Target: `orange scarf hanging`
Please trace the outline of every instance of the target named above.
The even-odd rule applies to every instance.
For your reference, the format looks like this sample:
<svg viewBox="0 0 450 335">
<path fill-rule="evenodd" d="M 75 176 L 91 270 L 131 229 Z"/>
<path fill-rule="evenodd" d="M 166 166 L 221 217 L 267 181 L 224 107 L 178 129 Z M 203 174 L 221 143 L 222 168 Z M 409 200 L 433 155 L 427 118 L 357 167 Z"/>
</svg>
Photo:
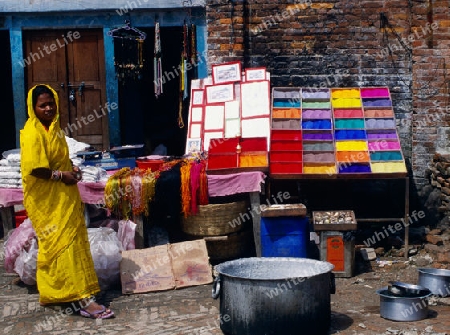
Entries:
<svg viewBox="0 0 450 335">
<path fill-rule="evenodd" d="M 141 201 L 143 205 L 143 212 L 145 216 L 149 216 L 149 204 L 153 199 L 155 195 L 155 191 L 156 181 L 159 176 L 159 171 L 158 171 L 145 170 L 141 172 L 143 173 L 142 180 L 142 199 Z"/>
<path fill-rule="evenodd" d="M 192 163 L 188 161 L 187 161 L 182 164 L 182 165 L 180 169 L 181 175 L 181 210 L 185 218 L 190 214 L 191 191 L 190 182 L 190 175 L 191 171 Z"/>
<path fill-rule="evenodd" d="M 191 191 L 191 214 L 195 216 L 198 212 L 198 206 L 200 182 L 200 177 L 202 166 L 203 165 L 199 162 L 194 162 L 192 163 L 190 179 Z"/>
<path fill-rule="evenodd" d="M 200 174 L 200 178 L 199 199 L 199 204 L 202 205 L 206 205 L 209 203 L 208 194 L 207 176 L 206 171 L 206 162 L 207 161 L 203 160 L 201 162 L 202 166 Z"/>
</svg>

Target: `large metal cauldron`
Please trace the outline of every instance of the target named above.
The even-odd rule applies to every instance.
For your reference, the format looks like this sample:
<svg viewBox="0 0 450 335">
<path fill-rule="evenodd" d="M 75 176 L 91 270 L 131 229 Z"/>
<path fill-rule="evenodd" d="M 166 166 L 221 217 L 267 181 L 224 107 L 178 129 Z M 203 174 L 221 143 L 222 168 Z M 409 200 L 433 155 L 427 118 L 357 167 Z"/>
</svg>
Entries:
<svg viewBox="0 0 450 335">
<path fill-rule="evenodd" d="M 291 334 L 314 335 L 327 334 L 329 329 L 331 316 L 330 293 L 335 293 L 334 276 L 331 271 L 335 267 L 331 263 L 309 259 L 299 258 L 283 258 L 279 257 L 259 258 L 245 258 L 222 263 L 216 266 L 218 275 L 215 279 L 213 287 L 213 298 L 220 297 L 221 329 L 225 334 L 234 335 L 260 335 L 279 334 L 287 335 Z"/>
</svg>

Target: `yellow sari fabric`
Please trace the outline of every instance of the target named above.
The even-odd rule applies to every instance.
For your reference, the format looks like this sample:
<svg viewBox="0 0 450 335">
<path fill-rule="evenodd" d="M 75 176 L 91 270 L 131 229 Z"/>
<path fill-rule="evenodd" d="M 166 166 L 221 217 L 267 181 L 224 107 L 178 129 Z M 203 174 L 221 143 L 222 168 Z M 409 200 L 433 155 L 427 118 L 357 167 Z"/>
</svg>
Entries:
<svg viewBox="0 0 450 335">
<path fill-rule="evenodd" d="M 20 132 L 21 163 L 24 197 L 24 206 L 32 223 L 38 239 L 38 249 L 36 278 L 41 303 L 53 303 L 70 302 L 86 298 L 99 292 L 100 290 L 92 258 L 84 217 L 83 206 L 77 185 L 67 185 L 61 182 L 37 178 L 31 175 L 32 170 L 38 168 L 48 168 L 52 170 L 71 171 L 72 167 L 64 134 L 59 125 L 59 100 L 56 92 L 48 86 L 53 91 L 58 113 L 47 131 L 33 112 L 32 93 L 36 86 L 29 90 L 27 101 L 29 117 L 24 127 Z"/>
</svg>

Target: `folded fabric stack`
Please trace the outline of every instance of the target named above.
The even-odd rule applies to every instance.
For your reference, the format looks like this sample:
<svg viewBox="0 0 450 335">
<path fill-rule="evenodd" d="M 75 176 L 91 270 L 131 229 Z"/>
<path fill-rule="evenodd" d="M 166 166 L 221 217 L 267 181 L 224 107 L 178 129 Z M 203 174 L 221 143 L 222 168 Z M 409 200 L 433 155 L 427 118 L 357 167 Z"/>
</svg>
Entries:
<svg viewBox="0 0 450 335">
<path fill-rule="evenodd" d="M 107 173 L 107 171 L 99 167 L 91 166 L 84 166 L 82 165 L 78 167 L 80 167 L 82 174 L 82 182 L 98 182 L 102 181 L 106 182 L 108 180 L 109 176 Z"/>
<path fill-rule="evenodd" d="M 15 149 L 2 152 L 3 159 L 0 160 L 0 188 L 22 188 L 22 179 L 20 167 L 20 149 Z"/>
<path fill-rule="evenodd" d="M 72 161 L 74 165 L 79 166 L 85 161 L 83 159 L 77 156 L 77 152 L 86 150 L 86 149 L 90 147 L 90 145 L 82 142 L 77 141 L 74 139 L 66 136 L 66 141 L 68 145 L 69 151 L 69 156 Z"/>
</svg>

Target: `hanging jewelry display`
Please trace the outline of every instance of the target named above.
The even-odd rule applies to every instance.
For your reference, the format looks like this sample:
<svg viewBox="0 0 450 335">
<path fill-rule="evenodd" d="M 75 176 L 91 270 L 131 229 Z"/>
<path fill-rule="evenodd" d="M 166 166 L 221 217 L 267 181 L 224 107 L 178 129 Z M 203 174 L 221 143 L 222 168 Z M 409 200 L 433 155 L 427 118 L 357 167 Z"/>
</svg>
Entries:
<svg viewBox="0 0 450 335">
<path fill-rule="evenodd" d="M 187 68 L 188 50 L 189 46 L 188 41 L 188 26 L 185 21 L 183 28 L 183 41 L 181 53 L 180 70 L 179 100 L 178 123 L 179 128 L 184 128 L 183 113 L 183 102 L 187 97 L 187 80 L 188 82 L 187 73 Z"/>
<path fill-rule="evenodd" d="M 124 26 L 110 30 L 107 34 L 114 38 L 114 62 L 117 80 L 124 82 L 128 79 L 136 80 L 141 79 L 144 66 L 143 51 L 143 43 L 146 38 L 146 34 L 138 29 L 130 26 L 130 22 L 126 21 Z"/>
<path fill-rule="evenodd" d="M 154 92 L 157 99 L 163 92 L 162 71 L 162 58 L 160 34 L 160 26 L 158 20 L 155 25 L 155 32 L 154 55 Z"/>
<path fill-rule="evenodd" d="M 182 86 L 183 94 L 183 100 L 187 98 L 188 96 L 188 79 L 187 66 L 189 51 L 190 44 L 188 43 L 189 37 L 189 29 L 187 24 L 185 23 L 183 27 L 183 50 L 182 54 L 183 70 L 183 82 Z"/>
<path fill-rule="evenodd" d="M 196 28 L 192 21 L 192 0 L 183 0 L 183 7 L 186 9 L 187 23 L 185 19 L 183 26 L 183 38 L 181 54 L 181 59 L 179 67 L 180 69 L 179 97 L 178 120 L 177 119 L 179 128 L 184 128 L 183 112 L 184 108 L 184 103 L 189 96 L 189 80 L 197 77 L 197 59 L 196 36 Z M 191 28 L 189 32 L 189 21 Z"/>
<path fill-rule="evenodd" d="M 193 24 L 191 24 L 190 45 L 190 59 L 192 66 L 193 64 L 192 72 L 193 78 L 197 78 L 198 74 L 197 71 L 198 61 L 197 57 L 196 34 L 196 26 Z"/>
</svg>

